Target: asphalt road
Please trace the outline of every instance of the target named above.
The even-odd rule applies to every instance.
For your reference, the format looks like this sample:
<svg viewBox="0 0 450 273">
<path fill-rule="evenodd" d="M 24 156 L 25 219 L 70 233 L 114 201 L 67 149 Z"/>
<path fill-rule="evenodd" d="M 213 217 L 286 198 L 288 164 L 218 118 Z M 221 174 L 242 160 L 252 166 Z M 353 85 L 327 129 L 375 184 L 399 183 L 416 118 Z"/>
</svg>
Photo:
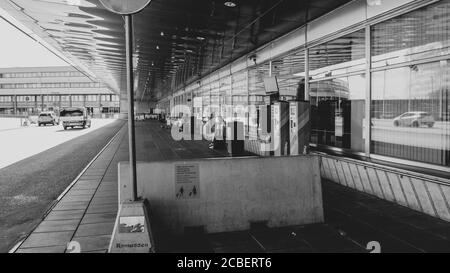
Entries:
<svg viewBox="0 0 450 273">
<path fill-rule="evenodd" d="M 50 127 L 33 127 L 0 133 L 0 142 L 8 152 L 0 150 L 0 165 L 9 165 L 0 170 L 0 252 L 7 252 L 24 236 L 35 226 L 52 203 L 76 177 L 92 159 L 119 130 L 124 123 L 123 121 L 99 121 L 89 129 L 69 130 L 64 132 L 60 126 Z M 18 162 L 11 164 L 7 162 L 8 155 Z M 18 139 L 27 139 L 27 144 L 17 145 L 23 143 Z M 8 145 L 4 144 L 6 138 L 12 138 Z M 30 150 L 24 155 L 22 151 L 27 151 L 27 146 Z M 19 161 L 18 158 L 26 158 Z"/>
</svg>

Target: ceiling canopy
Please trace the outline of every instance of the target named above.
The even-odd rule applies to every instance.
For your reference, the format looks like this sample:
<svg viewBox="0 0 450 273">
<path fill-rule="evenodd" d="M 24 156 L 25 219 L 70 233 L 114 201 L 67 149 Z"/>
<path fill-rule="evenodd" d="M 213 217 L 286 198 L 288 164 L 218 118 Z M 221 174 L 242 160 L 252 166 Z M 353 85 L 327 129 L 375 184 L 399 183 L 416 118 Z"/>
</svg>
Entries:
<svg viewBox="0 0 450 273">
<path fill-rule="evenodd" d="M 231 1 L 213 0 L 152 0 L 144 10 L 133 16 L 134 36 L 134 52 L 133 56 L 136 79 L 136 100 L 157 100 L 168 92 L 175 82 L 180 83 L 190 81 L 208 73 L 274 39 L 350 1 L 348 0 L 235 0 Z M 121 15 L 114 14 L 104 8 L 98 0 L 0 0 L 0 6 L 21 22 L 30 27 L 33 31 L 77 63 L 81 64 L 118 92 L 125 89 L 125 45 L 124 20 Z"/>
</svg>

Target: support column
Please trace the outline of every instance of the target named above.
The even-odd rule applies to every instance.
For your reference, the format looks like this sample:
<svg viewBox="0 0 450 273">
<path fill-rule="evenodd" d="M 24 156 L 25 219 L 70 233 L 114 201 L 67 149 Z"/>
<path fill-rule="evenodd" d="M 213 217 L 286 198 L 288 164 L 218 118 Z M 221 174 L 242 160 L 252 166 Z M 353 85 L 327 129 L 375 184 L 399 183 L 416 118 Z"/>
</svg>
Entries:
<svg viewBox="0 0 450 273">
<path fill-rule="evenodd" d="M 126 15 L 125 18 L 126 40 L 126 58 L 127 80 L 127 87 L 128 109 L 128 128 L 129 148 L 130 170 L 130 180 L 132 183 L 133 189 L 132 193 L 133 197 L 133 201 L 138 201 L 137 192 L 136 162 L 136 156 L 135 133 L 134 106 L 134 82 L 132 54 L 133 48 L 133 32 L 132 15 Z"/>
<path fill-rule="evenodd" d="M 128 102 L 126 90 L 122 91 L 121 91 L 119 95 L 119 106 L 120 108 L 119 119 L 127 120 L 128 118 Z"/>
</svg>

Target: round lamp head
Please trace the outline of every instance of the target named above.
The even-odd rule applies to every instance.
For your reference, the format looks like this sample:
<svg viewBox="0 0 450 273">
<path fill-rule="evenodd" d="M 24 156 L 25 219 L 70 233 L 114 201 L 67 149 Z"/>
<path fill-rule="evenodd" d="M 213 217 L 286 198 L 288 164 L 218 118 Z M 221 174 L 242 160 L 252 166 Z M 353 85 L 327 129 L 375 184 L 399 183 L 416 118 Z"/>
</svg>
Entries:
<svg viewBox="0 0 450 273">
<path fill-rule="evenodd" d="M 128 15 L 137 13 L 146 7 L 151 1 L 152 0 L 99 0 L 105 8 L 112 12 L 123 15 Z"/>
</svg>

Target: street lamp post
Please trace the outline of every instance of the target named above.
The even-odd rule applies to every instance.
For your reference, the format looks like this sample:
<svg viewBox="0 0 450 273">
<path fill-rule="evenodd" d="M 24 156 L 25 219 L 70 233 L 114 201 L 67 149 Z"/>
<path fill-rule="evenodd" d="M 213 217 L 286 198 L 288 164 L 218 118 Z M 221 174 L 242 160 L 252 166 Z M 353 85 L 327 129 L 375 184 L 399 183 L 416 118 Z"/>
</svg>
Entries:
<svg viewBox="0 0 450 273">
<path fill-rule="evenodd" d="M 132 54 L 133 46 L 132 14 L 136 14 L 147 6 L 151 0 L 99 0 L 105 8 L 115 13 L 125 16 L 125 29 L 126 65 L 128 109 L 128 125 L 129 147 L 129 181 L 119 181 L 119 183 L 131 184 L 131 200 L 123 200 L 119 199 L 119 210 L 109 248 L 109 252 L 154 252 L 154 247 L 153 240 L 151 235 L 149 221 L 145 203 L 145 200 L 138 200 L 137 191 L 136 160 L 136 156 L 134 118 L 134 95 L 133 64 L 133 58 Z M 121 225 L 127 225 L 127 221 L 131 219 L 142 227 L 142 232 L 127 232 L 120 229 Z M 120 186 L 121 191 L 125 190 Z"/>
<path fill-rule="evenodd" d="M 128 111 L 128 126 L 129 148 L 130 170 L 130 180 L 132 184 L 132 195 L 133 201 L 137 201 L 137 188 L 136 165 L 136 158 L 135 137 L 134 114 L 134 88 L 133 65 L 132 56 L 133 44 L 132 15 L 125 15 L 125 21 L 126 43 L 126 58 L 127 80 Z"/>
</svg>

